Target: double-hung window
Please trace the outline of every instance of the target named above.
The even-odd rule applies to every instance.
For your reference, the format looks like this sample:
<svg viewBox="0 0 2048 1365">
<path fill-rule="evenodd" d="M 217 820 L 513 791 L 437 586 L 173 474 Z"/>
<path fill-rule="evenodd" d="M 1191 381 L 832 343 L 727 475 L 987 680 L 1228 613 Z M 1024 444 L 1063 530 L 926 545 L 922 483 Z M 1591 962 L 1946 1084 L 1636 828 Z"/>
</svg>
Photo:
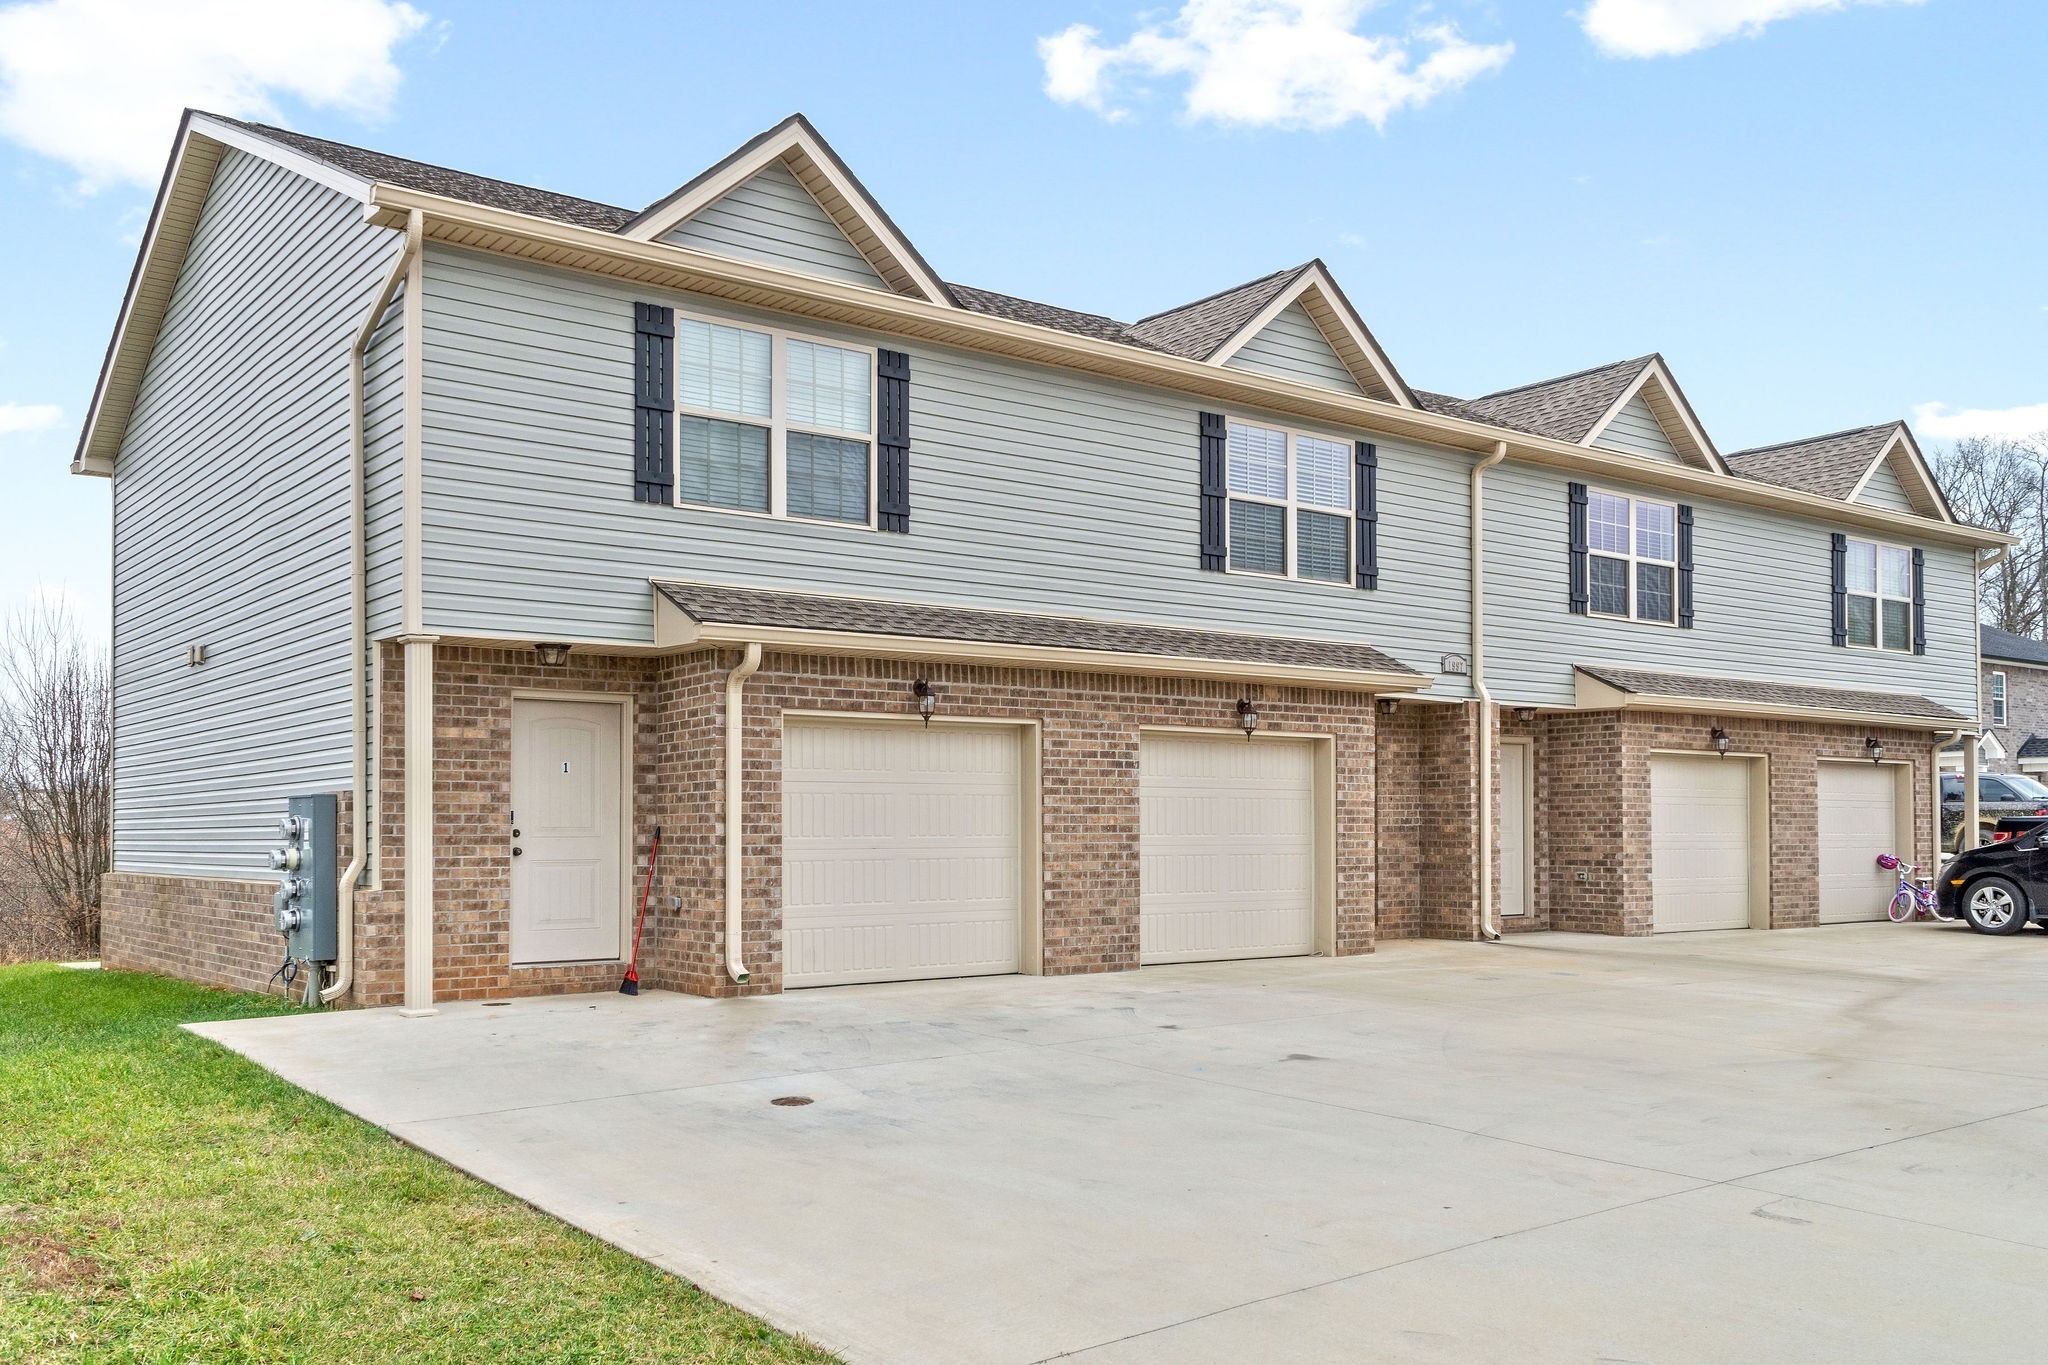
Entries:
<svg viewBox="0 0 2048 1365">
<path fill-rule="evenodd" d="M 1992 726 L 2002 728 L 2007 725 L 2007 689 L 2006 674 L 2002 671 L 1994 671 L 1990 674 L 1989 701 Z"/>
<path fill-rule="evenodd" d="M 825 343 L 773 330 L 679 317 L 677 323 L 676 499 L 678 503 L 861 525 L 873 523 L 874 351 Z"/>
<path fill-rule="evenodd" d="M 1349 442 L 1232 420 L 1227 426 L 1228 562 L 1232 570 L 1349 584 L 1352 578 L 1354 449 Z"/>
<path fill-rule="evenodd" d="M 1853 539 L 1847 540 L 1844 612 L 1848 645 L 1910 652 L 1913 646 L 1912 555 L 1907 548 Z"/>
<path fill-rule="evenodd" d="M 1675 504 L 1642 500 L 1593 490 L 1587 500 L 1588 592 L 1591 613 L 1663 623 L 1676 623 L 1677 511 Z"/>
</svg>

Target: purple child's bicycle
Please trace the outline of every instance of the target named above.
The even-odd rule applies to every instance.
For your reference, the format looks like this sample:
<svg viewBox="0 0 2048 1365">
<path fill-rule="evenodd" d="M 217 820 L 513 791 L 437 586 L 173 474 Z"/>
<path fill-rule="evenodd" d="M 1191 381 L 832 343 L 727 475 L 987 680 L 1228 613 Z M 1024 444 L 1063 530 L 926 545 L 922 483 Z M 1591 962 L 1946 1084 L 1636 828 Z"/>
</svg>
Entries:
<svg viewBox="0 0 2048 1365">
<path fill-rule="evenodd" d="M 1886 912 L 1892 922 L 1904 922 L 1923 914 L 1938 920 L 1949 921 L 1955 917 L 1941 913 L 1932 885 L 1918 878 L 1921 868 L 1917 865 L 1905 863 L 1893 855 L 1881 853 L 1875 861 L 1880 868 L 1898 873 L 1898 886 Z"/>
</svg>

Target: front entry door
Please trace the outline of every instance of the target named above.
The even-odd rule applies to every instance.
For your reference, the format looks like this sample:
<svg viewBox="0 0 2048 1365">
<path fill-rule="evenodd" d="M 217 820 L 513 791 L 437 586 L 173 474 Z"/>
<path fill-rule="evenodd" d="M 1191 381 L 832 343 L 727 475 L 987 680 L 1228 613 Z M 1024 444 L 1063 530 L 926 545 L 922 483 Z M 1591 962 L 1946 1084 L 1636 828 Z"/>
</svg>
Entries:
<svg viewBox="0 0 2048 1365">
<path fill-rule="evenodd" d="M 519 699 L 513 702 L 512 753 L 512 814 L 511 959 L 514 964 L 618 959 L 622 938 L 621 707 L 610 703 Z"/>
</svg>

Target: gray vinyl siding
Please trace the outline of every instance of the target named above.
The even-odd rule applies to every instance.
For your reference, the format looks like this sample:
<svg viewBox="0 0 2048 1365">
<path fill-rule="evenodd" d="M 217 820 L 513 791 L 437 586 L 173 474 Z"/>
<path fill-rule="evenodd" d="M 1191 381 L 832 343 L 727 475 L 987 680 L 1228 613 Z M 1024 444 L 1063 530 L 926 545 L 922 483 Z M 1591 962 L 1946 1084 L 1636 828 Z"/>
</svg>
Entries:
<svg viewBox="0 0 2048 1365">
<path fill-rule="evenodd" d="M 1298 303 L 1289 305 L 1227 360 L 1226 367 L 1261 372 L 1351 393 L 1361 392 L 1358 384 L 1305 310 Z"/>
<path fill-rule="evenodd" d="M 1618 413 L 1593 444 L 1598 447 L 1646 456 L 1671 463 L 1683 463 L 1682 457 L 1666 435 L 1644 397 L 1638 392 Z"/>
<path fill-rule="evenodd" d="M 1442 653 L 1469 651 L 1464 495 L 1468 456 L 1380 439 L 1380 590 L 1204 572 L 1199 567 L 1197 400 L 1051 368 L 911 342 L 911 534 L 903 535 L 700 509 L 637 504 L 632 499 L 632 305 L 637 299 L 740 321 L 772 321 L 723 304 L 463 251 L 430 246 L 427 258 L 425 600 L 430 630 L 643 645 L 653 631 L 649 577 L 693 578 L 1370 642 L 1431 675 Z M 791 324 L 825 339 L 903 347 L 884 336 L 814 324 Z M 1438 694 L 1461 695 L 1461 680 L 1443 679 Z"/>
<path fill-rule="evenodd" d="M 1830 533 L 1837 528 L 1825 522 L 1757 508 L 1695 500 L 1695 629 L 1568 613 L 1568 474 L 1511 461 L 1487 474 L 1487 678 L 1499 702 L 1509 705 L 1570 705 L 1574 697 L 1573 665 L 1580 662 L 1917 693 L 1965 714 L 1975 715 L 1977 673 L 1971 550 L 1926 545 L 1927 653 L 1921 656 L 1830 645 Z M 1670 501 L 1670 492 L 1601 483 L 1596 488 Z"/>
<path fill-rule="evenodd" d="M 1856 497 L 1857 502 L 1898 511 L 1911 512 L 1915 510 L 1898 476 L 1888 462 L 1878 466 Z"/>
<path fill-rule="evenodd" d="M 113 664 L 116 720 L 114 866 L 120 871 L 259 878 L 272 824 L 291 792 L 347 789 L 350 779 L 348 700 L 348 387 L 344 359 L 361 315 L 396 249 L 394 235 L 362 224 L 359 204 L 260 159 L 230 150 L 220 163 L 115 463 Z M 203 642 L 209 661 L 189 669 L 185 648 Z"/>
<path fill-rule="evenodd" d="M 663 241 L 732 257 L 753 260 L 860 285 L 885 289 L 884 281 L 789 170 L 779 162 L 770 165 L 663 236 Z"/>
</svg>

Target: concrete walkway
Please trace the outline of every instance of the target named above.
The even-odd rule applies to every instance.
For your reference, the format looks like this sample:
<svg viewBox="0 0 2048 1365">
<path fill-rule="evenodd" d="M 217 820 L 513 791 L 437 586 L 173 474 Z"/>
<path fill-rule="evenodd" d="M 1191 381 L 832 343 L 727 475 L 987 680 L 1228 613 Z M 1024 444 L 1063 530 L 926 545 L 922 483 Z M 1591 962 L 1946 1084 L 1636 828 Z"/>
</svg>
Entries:
<svg viewBox="0 0 2048 1365">
<path fill-rule="evenodd" d="M 1183 966 L 1094 978 L 1008 978 L 834 989 L 730 1003 L 651 993 L 458 1006 L 420 1021 L 378 1011 L 200 1025 L 200 1031 L 460 1167 L 855 1361 L 1007 1362 L 1400 1361 L 2035 1361 L 2048 1344 L 2048 933 L 1992 940 L 1954 928 L 1879 925 L 1631 940 L 1536 934 L 1505 945 L 1392 944 L 1370 958 Z"/>
</svg>

